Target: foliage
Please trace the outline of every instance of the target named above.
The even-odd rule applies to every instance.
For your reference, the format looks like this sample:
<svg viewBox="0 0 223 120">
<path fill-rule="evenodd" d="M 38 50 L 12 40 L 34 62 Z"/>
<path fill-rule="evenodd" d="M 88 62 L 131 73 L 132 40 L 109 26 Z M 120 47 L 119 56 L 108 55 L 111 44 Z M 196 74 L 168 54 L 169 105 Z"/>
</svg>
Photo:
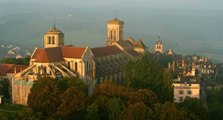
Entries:
<svg viewBox="0 0 223 120">
<path fill-rule="evenodd" d="M 17 113 L 16 118 L 16 120 L 40 120 L 40 119 L 42 116 L 40 112 L 34 112 L 31 108 L 27 107 L 24 108 L 24 109 Z"/>
<path fill-rule="evenodd" d="M 207 98 L 208 106 L 211 118 L 212 119 L 218 120 L 222 120 L 223 118 L 223 102 L 222 104 L 223 98 L 223 90 L 221 89 L 220 91 L 212 90 L 207 90 Z"/>
<path fill-rule="evenodd" d="M 156 93 L 157 94 L 159 94 L 159 100 L 163 102 L 166 101 L 173 101 L 173 95 L 172 80 L 171 73 L 170 75 L 169 71 L 164 71 L 163 67 L 156 61 L 154 60 L 150 60 L 146 57 L 144 56 L 143 58 L 132 61 L 130 61 L 126 64 L 124 68 L 124 72 L 126 84 L 127 87 L 136 89 L 140 89 L 145 88 L 150 89 Z"/>
<path fill-rule="evenodd" d="M 78 78 L 66 78 L 62 80 L 58 79 L 46 78 L 42 78 L 36 81 L 31 89 L 31 93 L 28 97 L 28 105 L 30 108 L 32 110 L 27 112 L 34 113 L 38 113 L 38 115 L 33 115 L 40 119 L 75 119 L 81 119 L 84 117 L 84 113 L 86 106 L 86 93 L 84 83 Z"/>
<path fill-rule="evenodd" d="M 175 104 L 169 102 L 165 102 L 167 103 L 161 104 L 159 103 L 154 106 L 154 113 L 153 117 L 154 119 L 165 120 L 180 120 L 187 119 L 188 115 L 187 117 L 186 115 L 183 111 L 179 110 Z"/>
<path fill-rule="evenodd" d="M 87 107 L 86 120 L 99 120 L 100 119 L 99 110 L 99 106 L 95 103 L 93 103 Z"/>
<path fill-rule="evenodd" d="M 148 107 L 142 102 L 138 103 L 137 103 L 129 105 L 128 107 L 123 110 L 120 116 L 121 120 L 144 120 L 151 119 L 152 117 L 152 109 Z"/>
<path fill-rule="evenodd" d="M 188 114 L 193 114 L 199 118 L 203 120 L 205 120 L 209 119 L 209 114 L 207 110 L 203 107 L 200 100 L 196 98 L 194 98 L 186 97 L 184 101 L 185 102 L 180 103 L 179 106 L 186 111 L 187 111 Z"/>
<path fill-rule="evenodd" d="M 4 114 L 2 115 L 0 115 L 0 120 L 6 120 L 4 119 L 8 120 L 6 119 L 13 120 L 16 116 L 17 112 L 21 111 L 24 107 L 20 105 L 17 105 L 9 103 L 8 102 L 7 100 L 6 102 L 3 103 L 5 104 L 0 105 L 0 114 Z"/>
<path fill-rule="evenodd" d="M 0 79 L 0 95 L 5 95 L 3 96 L 7 99 L 9 99 L 10 95 L 9 94 L 9 80 L 5 79 Z"/>
<path fill-rule="evenodd" d="M 3 120 L 8 120 L 8 118 L 6 114 L 2 111 L 0 111 L 0 119 Z"/>
<path fill-rule="evenodd" d="M 3 58 L 0 62 L 3 63 L 8 64 L 12 64 L 25 65 L 29 65 L 30 58 L 28 55 L 28 57 L 16 59 L 17 58 Z"/>
</svg>

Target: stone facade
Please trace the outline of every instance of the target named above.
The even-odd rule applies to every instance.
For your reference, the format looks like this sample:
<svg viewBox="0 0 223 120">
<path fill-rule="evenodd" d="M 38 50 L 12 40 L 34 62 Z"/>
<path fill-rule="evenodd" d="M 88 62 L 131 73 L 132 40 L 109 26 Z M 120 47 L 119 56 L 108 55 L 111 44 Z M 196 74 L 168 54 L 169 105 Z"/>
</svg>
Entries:
<svg viewBox="0 0 223 120">
<path fill-rule="evenodd" d="M 200 84 L 199 80 L 195 77 L 184 77 L 180 79 L 185 79 L 183 80 L 174 80 L 173 86 L 174 88 L 174 102 L 178 102 L 177 103 L 183 102 L 186 97 L 197 98 L 199 99 L 200 97 Z"/>
</svg>

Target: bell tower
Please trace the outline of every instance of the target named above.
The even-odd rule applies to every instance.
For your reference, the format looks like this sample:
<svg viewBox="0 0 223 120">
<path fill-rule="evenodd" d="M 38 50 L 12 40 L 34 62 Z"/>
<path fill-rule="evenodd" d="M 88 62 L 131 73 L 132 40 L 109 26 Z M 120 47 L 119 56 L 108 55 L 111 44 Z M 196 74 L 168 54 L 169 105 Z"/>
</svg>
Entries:
<svg viewBox="0 0 223 120">
<path fill-rule="evenodd" d="M 115 44 L 113 43 L 120 41 L 120 40 L 124 40 L 124 21 L 120 21 L 119 19 L 115 17 L 113 20 L 109 20 L 107 26 L 107 46 L 111 46 Z"/>
<path fill-rule="evenodd" d="M 162 41 L 160 40 L 160 36 L 158 36 L 158 39 L 156 43 L 155 44 L 155 52 L 163 53 L 164 47 Z"/>
<path fill-rule="evenodd" d="M 58 30 L 54 24 L 54 27 L 44 34 L 44 48 L 48 48 L 55 47 L 63 46 L 64 44 L 64 33 L 62 33 L 59 29 Z"/>
</svg>

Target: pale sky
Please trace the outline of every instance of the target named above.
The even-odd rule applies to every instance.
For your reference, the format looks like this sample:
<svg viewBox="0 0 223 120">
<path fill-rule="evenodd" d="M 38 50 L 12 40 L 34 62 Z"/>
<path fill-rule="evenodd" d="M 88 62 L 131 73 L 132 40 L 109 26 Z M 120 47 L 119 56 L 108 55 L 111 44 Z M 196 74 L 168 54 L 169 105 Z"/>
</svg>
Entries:
<svg viewBox="0 0 223 120">
<path fill-rule="evenodd" d="M 103 7 L 103 6 L 116 7 L 143 7 L 162 8 L 171 8 L 176 9 L 174 8 L 187 9 L 218 9 L 223 10 L 223 0 L 0 0 L 0 3 L 15 2 L 31 2 L 44 3 L 48 3 L 50 4 L 54 2 L 54 3 L 65 4 L 63 5 L 82 6 L 94 7 L 98 6 Z"/>
</svg>

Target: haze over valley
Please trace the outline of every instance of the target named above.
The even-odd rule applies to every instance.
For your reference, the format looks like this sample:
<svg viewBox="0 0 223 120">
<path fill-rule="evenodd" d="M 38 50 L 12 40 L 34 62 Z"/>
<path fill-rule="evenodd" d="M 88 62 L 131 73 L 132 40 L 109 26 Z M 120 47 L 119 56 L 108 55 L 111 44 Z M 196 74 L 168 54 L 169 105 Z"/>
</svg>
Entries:
<svg viewBox="0 0 223 120">
<path fill-rule="evenodd" d="M 71 44 L 75 46 L 87 46 L 94 47 L 106 45 L 106 25 L 108 20 L 115 18 L 115 9 L 117 12 L 117 17 L 125 22 L 124 34 L 126 39 L 130 36 L 137 40 L 137 39 L 141 38 L 151 51 L 158 35 L 160 35 L 166 50 L 170 48 L 174 50 L 176 53 L 187 54 L 196 54 L 208 57 L 217 62 L 223 62 L 223 14 L 223 8 L 220 7 L 223 3 L 216 0 L 205 0 L 207 1 L 198 0 L 193 3 L 182 1 L 182 4 L 174 0 L 170 0 L 170 4 L 165 0 L 163 4 L 158 4 L 152 0 L 144 1 L 146 0 L 139 0 L 138 2 L 129 0 L 129 3 L 125 0 L 121 2 L 116 1 L 112 2 L 97 0 L 94 2 L 87 0 L 83 2 L 79 0 L 74 2 L 70 1 L 61 2 L 56 0 L 55 2 L 46 2 L 33 0 L 33 2 L 27 1 L 13 1 L 9 2 L 3 0 L 0 4 L 0 44 L 5 46 L 9 45 L 18 46 L 21 48 L 25 48 L 31 52 L 36 47 L 43 47 L 43 34 L 53 26 L 55 17 L 55 23 L 58 28 L 65 33 L 65 44 Z M 0 48 L 0 57 L 4 57 L 3 52 L 9 52 L 1 47 Z M 170 5 L 175 2 L 177 3 L 174 5 Z M 147 3 L 144 6 L 143 2 Z"/>
</svg>

